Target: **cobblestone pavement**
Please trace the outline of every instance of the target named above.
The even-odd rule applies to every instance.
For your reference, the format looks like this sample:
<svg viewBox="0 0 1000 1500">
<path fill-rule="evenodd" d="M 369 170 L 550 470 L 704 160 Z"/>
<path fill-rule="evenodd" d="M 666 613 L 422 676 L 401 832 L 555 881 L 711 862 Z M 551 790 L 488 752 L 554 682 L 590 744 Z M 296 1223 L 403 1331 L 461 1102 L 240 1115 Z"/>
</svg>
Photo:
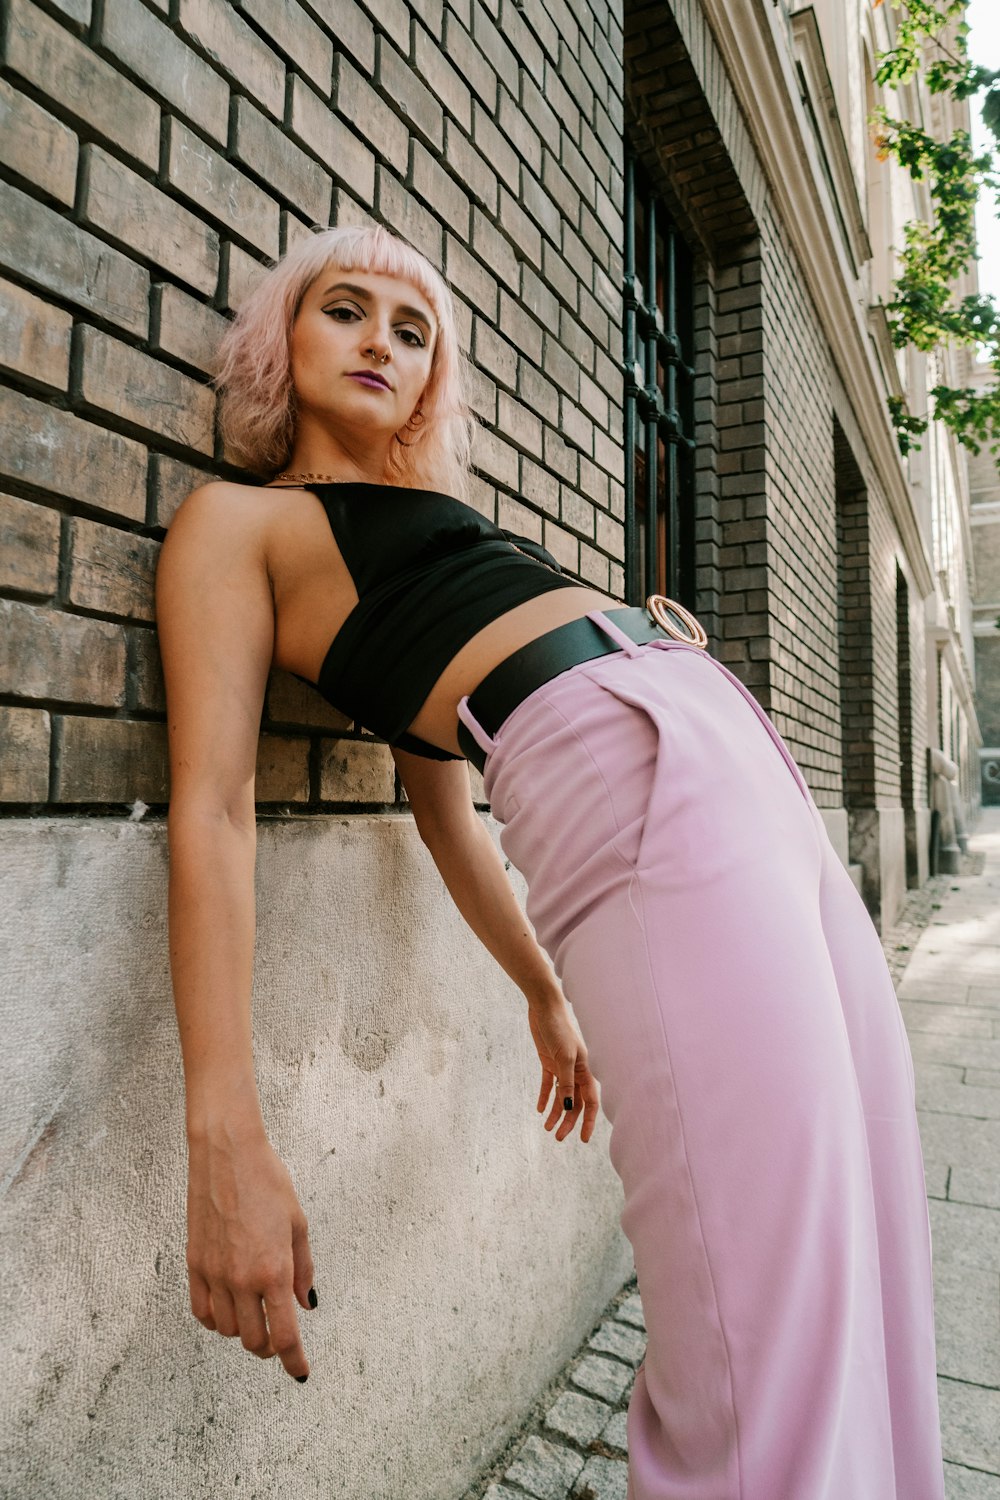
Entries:
<svg viewBox="0 0 1000 1500">
<path fill-rule="evenodd" d="M 909 894 L 894 926 L 883 935 L 883 945 L 900 1001 L 913 1055 L 934 1247 L 939 1381 L 947 1500 L 1000 1500 L 1000 808 L 982 810 L 958 875 L 937 875 Z M 612 1301 L 578 1352 L 536 1402 L 527 1422 L 462 1500 L 625 1500 L 627 1484 L 626 1409 L 646 1341 L 641 1302 L 633 1276 Z"/>
</svg>

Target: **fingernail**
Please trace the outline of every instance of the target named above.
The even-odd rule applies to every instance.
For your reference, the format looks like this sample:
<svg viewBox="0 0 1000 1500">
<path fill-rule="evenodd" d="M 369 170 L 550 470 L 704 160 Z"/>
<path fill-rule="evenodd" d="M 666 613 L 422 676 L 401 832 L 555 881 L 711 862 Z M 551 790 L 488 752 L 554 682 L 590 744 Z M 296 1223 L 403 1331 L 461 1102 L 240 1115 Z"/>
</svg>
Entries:
<svg viewBox="0 0 1000 1500">
<path fill-rule="evenodd" d="M 573 1098 L 567 1095 L 564 1099 L 564 1109 L 567 1111 L 571 1111 L 573 1107 Z"/>
<path fill-rule="evenodd" d="M 308 1374 L 298 1376 L 294 1377 L 299 1383 L 304 1383 L 308 1378 Z"/>
<path fill-rule="evenodd" d="M 315 1309 L 318 1305 L 318 1297 L 315 1288 L 310 1288 L 308 1295 L 308 1301 L 311 1309 Z"/>
</svg>

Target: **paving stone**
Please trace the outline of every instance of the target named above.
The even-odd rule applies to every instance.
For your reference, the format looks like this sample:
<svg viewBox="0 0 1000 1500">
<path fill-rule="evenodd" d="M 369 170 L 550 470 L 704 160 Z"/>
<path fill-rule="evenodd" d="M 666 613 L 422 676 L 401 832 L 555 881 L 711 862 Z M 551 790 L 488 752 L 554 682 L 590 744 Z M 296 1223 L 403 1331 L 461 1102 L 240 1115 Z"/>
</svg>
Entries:
<svg viewBox="0 0 1000 1500">
<path fill-rule="evenodd" d="M 934 1275 L 937 1360 L 938 1374 L 982 1386 L 1000 1386 L 1000 1275 L 994 1271 L 971 1268 L 956 1262 L 943 1262 L 935 1255 Z"/>
<path fill-rule="evenodd" d="M 977 1205 L 1000 1210 L 1000 1172 L 995 1168 L 979 1168 L 965 1164 L 951 1166 L 947 1196 L 950 1201 Z"/>
<path fill-rule="evenodd" d="M 968 1002 L 969 983 L 955 982 L 951 983 L 920 980 L 911 977 L 911 970 L 907 969 L 897 987 L 897 995 L 899 999 L 923 1000 L 934 1004 L 963 1004 Z"/>
<path fill-rule="evenodd" d="M 547 1427 L 585 1447 L 606 1425 L 611 1408 L 603 1402 L 575 1391 L 563 1391 L 545 1415 L 544 1422 Z"/>
<path fill-rule="evenodd" d="M 971 1086 L 990 1087 L 1000 1089 L 1000 1069 L 993 1069 L 969 1067 L 965 1070 L 964 1082 Z"/>
<path fill-rule="evenodd" d="M 644 1332 L 630 1327 L 613 1319 L 605 1319 L 588 1341 L 588 1346 L 596 1351 L 612 1355 L 637 1368 L 645 1353 L 646 1339 Z"/>
<path fill-rule="evenodd" d="M 485 1492 L 483 1500 L 524 1500 L 523 1492 L 513 1490 L 502 1484 L 491 1484 Z"/>
<path fill-rule="evenodd" d="M 614 1313 L 615 1318 L 645 1331 L 646 1326 L 640 1294 L 635 1292 L 624 1300 Z"/>
<path fill-rule="evenodd" d="M 1000 1211 L 976 1205 L 936 1200 L 929 1204 L 935 1264 L 949 1262 L 1000 1273 Z"/>
<path fill-rule="evenodd" d="M 947 1461 L 1000 1475 L 1000 1391 L 987 1389 L 942 1377 L 938 1383 L 944 1456 Z"/>
<path fill-rule="evenodd" d="M 620 1363 L 595 1354 L 584 1357 L 572 1372 L 571 1378 L 573 1382 L 587 1392 L 613 1404 L 617 1404 L 633 1379 L 633 1371 Z"/>
<path fill-rule="evenodd" d="M 584 1500 L 626 1500 L 628 1481 L 627 1462 L 623 1460 L 594 1455 L 588 1459 L 571 1492 L 572 1496 Z"/>
<path fill-rule="evenodd" d="M 941 1198 L 948 1198 L 948 1186 L 951 1169 L 947 1162 L 924 1162 L 925 1189 L 928 1197 Z"/>
<path fill-rule="evenodd" d="M 916 1080 L 917 1108 L 934 1112 L 968 1116 L 979 1119 L 1000 1118 L 1000 1090 L 989 1088 L 978 1088 L 967 1083 L 960 1083 L 924 1078 L 922 1071 Z"/>
<path fill-rule="evenodd" d="M 614 1413 L 605 1425 L 600 1434 L 601 1441 L 611 1447 L 620 1449 L 622 1453 L 627 1453 L 627 1411 L 619 1411 Z"/>
<path fill-rule="evenodd" d="M 531 1435 L 526 1440 L 504 1477 L 521 1487 L 538 1500 L 564 1500 L 567 1489 L 583 1466 L 584 1460 L 579 1454 L 568 1448 Z"/>
<path fill-rule="evenodd" d="M 1000 1500 L 1000 1476 L 988 1474 L 952 1464 L 946 1463 L 944 1468 L 946 1500 Z"/>
</svg>

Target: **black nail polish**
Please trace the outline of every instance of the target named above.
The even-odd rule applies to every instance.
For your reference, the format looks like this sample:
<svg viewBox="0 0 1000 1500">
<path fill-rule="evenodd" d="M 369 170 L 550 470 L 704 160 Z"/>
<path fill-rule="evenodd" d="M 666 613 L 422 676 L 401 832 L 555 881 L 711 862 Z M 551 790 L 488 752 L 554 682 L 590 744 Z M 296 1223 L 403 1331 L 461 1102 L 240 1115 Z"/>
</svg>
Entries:
<svg viewBox="0 0 1000 1500">
<path fill-rule="evenodd" d="M 315 1309 L 318 1305 L 318 1297 L 315 1288 L 310 1288 L 308 1295 L 308 1301 L 311 1309 Z"/>
<path fill-rule="evenodd" d="M 571 1111 L 573 1107 L 573 1098 L 567 1095 L 564 1099 L 564 1109 L 567 1111 Z"/>
<path fill-rule="evenodd" d="M 300 1383 L 304 1383 L 308 1378 L 308 1374 L 293 1377 Z"/>
</svg>

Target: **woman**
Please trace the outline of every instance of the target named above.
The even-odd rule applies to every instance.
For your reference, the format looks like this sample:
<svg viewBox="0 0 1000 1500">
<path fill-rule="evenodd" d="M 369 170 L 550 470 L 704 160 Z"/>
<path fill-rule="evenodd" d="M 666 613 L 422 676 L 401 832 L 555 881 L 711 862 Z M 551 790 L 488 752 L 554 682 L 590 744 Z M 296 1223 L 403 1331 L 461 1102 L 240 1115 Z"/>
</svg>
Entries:
<svg viewBox="0 0 1000 1500">
<path fill-rule="evenodd" d="M 294 1306 L 316 1306 L 306 1221 L 287 1173 L 265 1138 L 252 1069 L 249 1000 L 253 951 L 254 761 L 264 688 L 272 664 L 296 673 L 390 745 L 418 827 L 471 925 L 524 993 L 542 1071 L 539 1111 L 558 1087 L 545 1126 L 591 1139 L 601 1090 L 649 1334 L 628 1411 L 629 1500 L 942 1500 L 929 1232 L 909 1049 L 878 936 L 788 749 L 750 692 L 708 652 L 698 622 L 660 596 L 632 609 L 562 573 L 551 555 L 503 532 L 465 503 L 473 429 L 449 289 L 425 258 L 382 229 L 339 228 L 314 235 L 265 276 L 226 335 L 220 372 L 227 450 L 266 483 L 208 483 L 184 500 L 165 539 L 157 579 L 157 614 L 169 704 L 171 961 L 186 1080 L 190 1156 L 188 1266 L 194 1316 L 304 1381 L 309 1373 Z M 498 855 L 471 802 L 466 756 L 479 767 L 505 852 L 527 880 L 529 935 Z"/>
</svg>

